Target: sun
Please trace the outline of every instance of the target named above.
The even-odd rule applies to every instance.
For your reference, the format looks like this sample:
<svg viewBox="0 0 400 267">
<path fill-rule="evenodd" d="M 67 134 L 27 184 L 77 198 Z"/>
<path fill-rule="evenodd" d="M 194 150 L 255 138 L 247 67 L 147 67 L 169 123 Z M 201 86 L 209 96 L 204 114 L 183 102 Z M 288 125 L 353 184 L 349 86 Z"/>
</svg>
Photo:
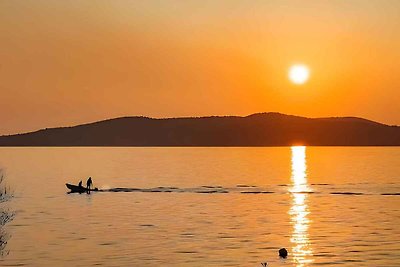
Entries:
<svg viewBox="0 0 400 267">
<path fill-rule="evenodd" d="M 289 70 L 289 79 L 295 84 L 301 85 L 308 81 L 310 73 L 309 69 L 306 65 L 300 64 L 295 64 L 297 65 L 292 65 Z"/>
</svg>

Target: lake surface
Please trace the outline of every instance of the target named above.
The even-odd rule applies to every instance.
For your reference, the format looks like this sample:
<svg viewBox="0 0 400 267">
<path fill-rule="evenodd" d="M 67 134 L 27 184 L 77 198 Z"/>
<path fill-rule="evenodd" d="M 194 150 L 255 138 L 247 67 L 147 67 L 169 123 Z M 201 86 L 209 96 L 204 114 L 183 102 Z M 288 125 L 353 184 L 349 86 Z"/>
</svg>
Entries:
<svg viewBox="0 0 400 267">
<path fill-rule="evenodd" d="M 400 147 L 282 147 L 278 148 L 0 148 L 0 166 L 5 176 L 4 184 L 13 191 L 14 197 L 9 201 L 0 204 L 2 208 L 15 213 L 15 218 L 2 229 L 10 237 L 0 262 L 1 266 L 241 266 L 261 266 L 260 262 L 268 262 L 270 266 L 305 266 L 324 265 L 353 266 L 400 266 Z M 66 182 L 77 184 L 81 180 L 85 181 L 91 175 L 95 186 L 103 191 L 90 194 L 67 194 Z M 278 258 L 278 248 L 288 248 L 289 256 L 286 260 Z"/>
</svg>

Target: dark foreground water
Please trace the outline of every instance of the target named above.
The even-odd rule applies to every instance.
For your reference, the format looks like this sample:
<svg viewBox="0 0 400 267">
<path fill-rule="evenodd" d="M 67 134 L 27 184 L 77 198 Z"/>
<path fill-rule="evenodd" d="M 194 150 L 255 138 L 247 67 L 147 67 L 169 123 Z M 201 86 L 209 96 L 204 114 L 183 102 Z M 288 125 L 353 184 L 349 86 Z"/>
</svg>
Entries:
<svg viewBox="0 0 400 267">
<path fill-rule="evenodd" d="M 0 266 L 240 266 L 261 266 L 260 262 L 268 262 L 270 266 L 312 266 L 316 265 L 357 266 L 400 266 L 400 148 L 322 147 L 291 147 L 285 148 L 0 148 L 0 167 L 5 175 L 5 183 L 14 193 L 14 199 L 0 204 L 1 208 L 15 213 L 15 218 L 0 229 L 10 237 L 0 259 Z M 65 182 L 77 183 L 92 175 L 95 185 L 102 190 L 91 194 L 66 194 Z M 277 250 L 282 247 L 288 248 L 289 256 L 286 260 L 278 259 Z"/>
</svg>

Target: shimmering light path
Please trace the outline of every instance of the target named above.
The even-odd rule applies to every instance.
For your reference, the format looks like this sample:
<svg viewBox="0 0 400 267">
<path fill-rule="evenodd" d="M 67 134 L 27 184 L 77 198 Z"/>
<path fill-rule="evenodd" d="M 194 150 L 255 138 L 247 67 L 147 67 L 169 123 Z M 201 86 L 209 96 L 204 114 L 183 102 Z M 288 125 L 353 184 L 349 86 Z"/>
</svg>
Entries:
<svg viewBox="0 0 400 267">
<path fill-rule="evenodd" d="M 292 173 L 291 177 L 292 183 L 290 190 L 292 194 L 293 200 L 291 208 L 289 212 L 293 226 L 293 230 L 291 238 L 293 245 L 292 251 L 293 257 L 298 267 L 304 266 L 312 261 L 312 250 L 308 235 L 308 230 L 310 222 L 308 218 L 309 211 L 307 203 L 308 195 L 303 192 L 310 192 L 307 182 L 306 146 L 296 146 L 291 148 L 292 155 L 291 159 L 292 165 Z"/>
</svg>

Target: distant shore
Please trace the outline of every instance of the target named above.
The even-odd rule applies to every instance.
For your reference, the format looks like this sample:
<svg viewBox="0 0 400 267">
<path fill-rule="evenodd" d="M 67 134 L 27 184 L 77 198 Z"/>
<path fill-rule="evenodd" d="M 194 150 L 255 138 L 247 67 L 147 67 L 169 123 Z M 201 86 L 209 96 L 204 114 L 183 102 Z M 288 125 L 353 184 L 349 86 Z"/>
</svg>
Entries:
<svg viewBox="0 0 400 267">
<path fill-rule="evenodd" d="M 351 117 L 317 118 L 308 118 L 277 113 L 259 113 L 243 117 L 235 116 L 219 116 L 191 118 L 177 118 L 157 119 L 145 117 L 125 117 L 112 119 L 70 127 L 53 128 L 45 129 L 34 132 L 4 136 L 0 136 L 0 146 L 42 146 L 87 147 L 103 147 L 107 146 L 114 147 L 243 147 L 304 145 L 311 146 L 400 146 L 400 127 L 387 125 L 361 118 Z"/>
</svg>

